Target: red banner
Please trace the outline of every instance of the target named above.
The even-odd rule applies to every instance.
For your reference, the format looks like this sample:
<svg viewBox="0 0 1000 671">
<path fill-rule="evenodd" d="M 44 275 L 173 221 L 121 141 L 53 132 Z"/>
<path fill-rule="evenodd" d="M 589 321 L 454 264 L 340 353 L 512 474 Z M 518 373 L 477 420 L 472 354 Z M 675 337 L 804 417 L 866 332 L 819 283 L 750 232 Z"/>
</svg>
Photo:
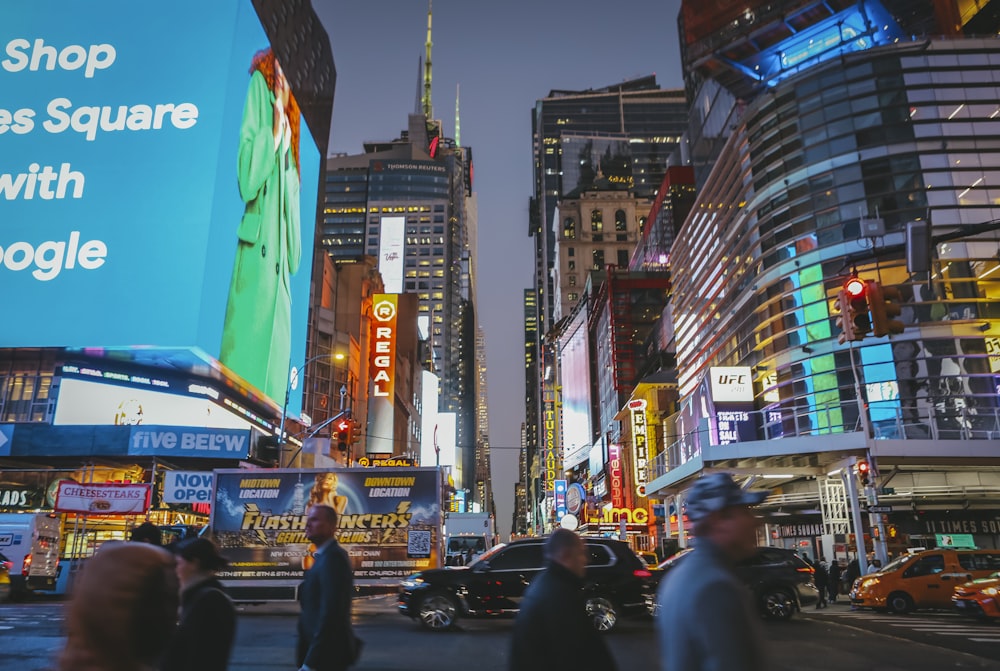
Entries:
<svg viewBox="0 0 1000 671">
<path fill-rule="evenodd" d="M 59 482 L 54 511 L 95 515 L 116 514 L 144 514 L 149 508 L 151 485 L 142 483 L 99 483 L 83 484 L 67 480 Z"/>
</svg>

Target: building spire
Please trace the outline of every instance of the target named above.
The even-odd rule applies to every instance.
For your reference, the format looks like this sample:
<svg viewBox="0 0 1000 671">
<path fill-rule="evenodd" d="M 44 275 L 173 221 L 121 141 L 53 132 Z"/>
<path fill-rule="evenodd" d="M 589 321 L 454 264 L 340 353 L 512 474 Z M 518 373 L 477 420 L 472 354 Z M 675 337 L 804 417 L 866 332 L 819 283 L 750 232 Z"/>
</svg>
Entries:
<svg viewBox="0 0 1000 671">
<path fill-rule="evenodd" d="M 461 146 L 460 137 L 460 124 L 459 101 L 460 85 L 456 83 L 455 121 L 455 125 L 454 138 L 456 146 Z"/>
<path fill-rule="evenodd" d="M 422 82 L 423 58 L 421 55 L 418 59 L 418 76 L 416 82 L 415 104 L 413 112 L 414 114 L 419 115 L 422 110 Z"/>
<path fill-rule="evenodd" d="M 426 56 L 424 64 L 423 90 L 422 105 L 423 113 L 428 120 L 433 117 L 433 113 L 431 99 L 431 81 L 432 77 L 431 62 L 432 38 L 432 0 L 428 0 L 427 35 L 425 47 L 426 47 Z"/>
</svg>

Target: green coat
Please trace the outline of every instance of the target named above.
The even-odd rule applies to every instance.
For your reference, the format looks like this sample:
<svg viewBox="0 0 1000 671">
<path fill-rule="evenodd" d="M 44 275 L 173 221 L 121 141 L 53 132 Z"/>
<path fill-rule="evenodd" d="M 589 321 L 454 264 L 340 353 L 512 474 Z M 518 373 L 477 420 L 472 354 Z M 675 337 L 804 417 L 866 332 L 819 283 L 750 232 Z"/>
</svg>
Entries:
<svg viewBox="0 0 1000 671">
<path fill-rule="evenodd" d="M 237 232 L 237 248 L 229 292 L 220 355 L 221 362 L 271 398 L 281 401 L 287 387 L 290 363 L 291 317 L 290 275 L 298 271 L 301 255 L 299 176 L 289 143 L 283 140 L 276 150 L 272 131 L 274 96 L 261 73 L 255 70 L 251 77 L 242 120 L 238 158 L 238 183 L 245 210 Z"/>
</svg>

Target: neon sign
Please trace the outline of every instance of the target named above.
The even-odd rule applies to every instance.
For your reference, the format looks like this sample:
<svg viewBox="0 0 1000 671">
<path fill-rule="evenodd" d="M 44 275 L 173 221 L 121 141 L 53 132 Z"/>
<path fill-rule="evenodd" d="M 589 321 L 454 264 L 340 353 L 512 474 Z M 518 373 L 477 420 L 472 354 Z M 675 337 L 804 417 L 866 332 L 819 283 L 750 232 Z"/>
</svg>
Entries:
<svg viewBox="0 0 1000 671">
<path fill-rule="evenodd" d="M 394 391 L 394 373 L 396 338 L 397 295 L 393 294 L 374 294 L 373 299 L 372 347 L 373 355 L 371 359 L 373 389 L 372 396 L 377 397 L 385 397 L 392 398 Z"/>
<path fill-rule="evenodd" d="M 631 416 L 631 428 L 633 441 L 634 461 L 634 480 L 637 487 L 637 491 L 640 496 L 645 496 L 645 486 L 648 482 L 647 473 L 648 452 L 646 414 L 647 401 L 641 399 L 630 400 L 628 406 Z"/>
</svg>

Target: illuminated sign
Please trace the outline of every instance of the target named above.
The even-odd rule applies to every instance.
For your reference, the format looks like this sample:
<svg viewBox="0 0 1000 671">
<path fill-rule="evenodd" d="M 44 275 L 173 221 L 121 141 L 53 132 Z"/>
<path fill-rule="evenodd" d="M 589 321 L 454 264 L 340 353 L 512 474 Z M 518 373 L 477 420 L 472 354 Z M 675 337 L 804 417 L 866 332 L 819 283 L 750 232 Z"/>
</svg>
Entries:
<svg viewBox="0 0 1000 671">
<path fill-rule="evenodd" d="M 371 371 L 374 397 L 383 397 L 392 398 L 394 391 L 397 305 L 397 296 L 393 294 L 375 294 L 373 298 L 372 343 Z"/>
<path fill-rule="evenodd" d="M 602 522 L 617 524 L 623 519 L 629 524 L 638 524 L 643 525 L 649 523 L 649 511 L 645 508 L 629 508 L 617 506 L 607 507 L 603 510 Z"/>
<path fill-rule="evenodd" d="M 612 504 L 615 508 L 621 508 L 624 504 L 624 490 L 623 471 L 621 451 L 621 445 L 617 443 L 611 443 L 609 446 L 609 462 L 610 490 L 611 494 Z"/>
<path fill-rule="evenodd" d="M 737 410 L 722 410 L 716 412 L 716 424 L 718 444 L 723 445 L 740 442 L 741 435 L 746 436 L 743 440 L 753 440 L 752 433 L 755 426 L 749 412 Z"/>
<path fill-rule="evenodd" d="M 33 319 L 7 320 L 0 334 L 0 347 L 132 348 L 185 350 L 187 366 L 221 363 L 271 399 L 283 399 L 290 360 L 304 360 L 320 155 L 308 128 L 271 49 L 253 5 L 243 0 L 179 0 L 158 6 L 151 20 L 137 23 L 129 15 L 130 4 L 120 0 L 68 4 L 55 13 L 47 3 L 17 3 L 5 8 L 0 46 L 0 180 L 0 277 L 6 314 L 34 314 Z M 274 108 L 275 91 L 288 102 Z M 288 408 L 297 413 L 298 398 Z"/>
<path fill-rule="evenodd" d="M 213 472 L 195 472 L 167 471 L 164 475 L 162 501 L 166 503 L 179 503 L 188 504 L 197 503 L 210 504 L 214 479 Z"/>
<path fill-rule="evenodd" d="M 149 425 L 218 428 L 223 429 L 248 429 L 257 425 L 248 418 L 244 419 L 236 406 L 230 409 L 200 395 L 183 395 L 172 391 L 137 385 L 129 385 L 64 377 L 60 383 L 53 421 L 53 425 Z"/>
<path fill-rule="evenodd" d="M 249 455 L 250 432 L 245 430 L 226 430 L 189 427 L 182 429 L 168 426 L 133 426 L 130 433 L 128 455 L 144 456 L 196 457 L 211 458 L 244 459 Z"/>
<path fill-rule="evenodd" d="M 68 512 L 89 515 L 124 514 L 143 514 L 148 510 L 151 490 L 151 484 L 131 483 L 126 484 L 106 483 L 82 484 L 67 480 L 59 481 L 54 510 L 58 512 Z"/>
<path fill-rule="evenodd" d="M 711 394 L 713 402 L 717 403 L 724 402 L 753 402 L 753 391 L 750 367 L 711 367 L 710 371 L 711 381 Z"/>
<path fill-rule="evenodd" d="M 381 217 L 379 244 L 379 271 L 382 275 L 385 292 L 393 294 L 403 293 L 403 287 L 405 242 L 405 217 Z"/>
<path fill-rule="evenodd" d="M 554 481 L 554 504 L 557 520 L 561 520 L 567 513 L 567 481 L 562 479 Z"/>
<path fill-rule="evenodd" d="M 634 465 L 634 473 L 635 483 L 640 496 L 645 496 L 645 486 L 648 482 L 647 472 L 648 456 L 646 413 L 647 402 L 641 398 L 629 401 L 628 406 L 631 417 L 631 427 L 633 443 Z"/>
<path fill-rule="evenodd" d="M 357 463 L 359 467 L 412 467 L 416 465 L 413 459 L 385 454 L 369 454 L 358 459 Z"/>
<path fill-rule="evenodd" d="M 543 425 L 544 431 L 543 454 L 544 482 L 544 491 L 548 494 L 554 493 L 554 486 L 558 473 L 558 461 L 557 457 L 558 441 L 558 429 L 556 419 L 557 413 L 555 391 L 550 382 L 546 383 L 543 389 Z"/>
</svg>

